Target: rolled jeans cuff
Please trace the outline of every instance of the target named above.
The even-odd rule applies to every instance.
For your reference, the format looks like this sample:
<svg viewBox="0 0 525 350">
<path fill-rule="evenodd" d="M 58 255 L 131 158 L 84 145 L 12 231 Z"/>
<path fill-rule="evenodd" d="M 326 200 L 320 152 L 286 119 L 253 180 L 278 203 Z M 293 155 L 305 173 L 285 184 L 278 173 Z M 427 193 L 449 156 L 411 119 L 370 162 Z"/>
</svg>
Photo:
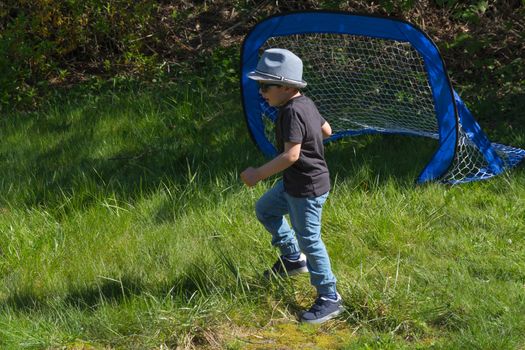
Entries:
<svg viewBox="0 0 525 350">
<path fill-rule="evenodd" d="M 317 291 L 318 295 L 324 295 L 333 294 L 337 293 L 336 287 L 336 283 L 332 283 L 328 284 L 316 286 Z"/>
<path fill-rule="evenodd" d="M 299 248 L 296 244 L 291 244 L 287 245 L 279 247 L 281 254 L 282 255 L 284 256 L 296 254 L 301 252 Z"/>
</svg>

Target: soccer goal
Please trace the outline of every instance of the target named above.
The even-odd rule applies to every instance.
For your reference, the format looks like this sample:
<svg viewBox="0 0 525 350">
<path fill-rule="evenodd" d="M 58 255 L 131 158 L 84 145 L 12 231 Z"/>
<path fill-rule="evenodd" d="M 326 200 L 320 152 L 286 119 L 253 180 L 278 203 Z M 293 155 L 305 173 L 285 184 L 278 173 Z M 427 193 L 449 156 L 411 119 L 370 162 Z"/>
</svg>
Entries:
<svg viewBox="0 0 525 350">
<path fill-rule="evenodd" d="M 277 155 L 274 143 L 274 125 L 278 111 L 266 103 L 259 94 L 258 85 L 247 77 L 247 73 L 254 70 L 261 53 L 266 49 L 276 47 L 289 49 L 303 59 L 304 69 L 303 77 L 308 84 L 304 91 L 317 105 L 324 118 L 331 124 L 334 134 L 326 141 L 331 141 L 342 137 L 373 133 L 401 134 L 427 137 L 439 140 L 439 145 L 433 156 L 417 178 L 418 183 L 433 181 L 455 184 L 489 178 L 517 165 L 525 156 L 525 150 L 490 142 L 461 99 L 452 87 L 437 47 L 427 35 L 415 26 L 404 21 L 388 18 L 333 12 L 312 11 L 286 14 L 270 17 L 257 24 L 245 38 L 241 55 L 242 72 L 241 87 L 244 110 L 247 123 L 252 138 L 260 150 L 269 157 Z"/>
</svg>

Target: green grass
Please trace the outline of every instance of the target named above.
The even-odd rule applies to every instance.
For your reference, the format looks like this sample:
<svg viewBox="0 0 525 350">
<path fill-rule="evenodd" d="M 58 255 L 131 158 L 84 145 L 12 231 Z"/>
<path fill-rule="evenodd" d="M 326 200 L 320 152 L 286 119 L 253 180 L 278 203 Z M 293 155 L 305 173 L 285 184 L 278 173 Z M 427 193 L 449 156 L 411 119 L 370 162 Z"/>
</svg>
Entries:
<svg viewBox="0 0 525 350">
<path fill-rule="evenodd" d="M 305 275 L 290 280 L 264 281 L 260 274 L 276 257 L 268 235 L 256 220 L 253 207 L 256 200 L 274 183 L 272 178 L 249 190 L 237 178 L 244 168 L 264 161 L 247 134 L 236 84 L 214 82 L 207 84 L 198 79 L 150 87 L 133 84 L 73 89 L 34 113 L 6 115 L 0 122 L 0 349 L 151 349 L 158 348 L 297 349 L 381 349 L 418 348 L 513 349 L 525 347 L 525 175 L 523 167 L 488 181 L 452 187 L 435 184 L 414 186 L 414 180 L 437 146 L 432 140 L 395 136 L 350 138 L 328 145 L 326 151 L 334 186 L 323 215 L 323 232 L 347 311 L 341 319 L 316 327 L 298 324 L 297 313 L 312 302 L 315 293 Z M 522 147 L 523 132 L 513 130 L 515 138 L 504 141 Z"/>
</svg>

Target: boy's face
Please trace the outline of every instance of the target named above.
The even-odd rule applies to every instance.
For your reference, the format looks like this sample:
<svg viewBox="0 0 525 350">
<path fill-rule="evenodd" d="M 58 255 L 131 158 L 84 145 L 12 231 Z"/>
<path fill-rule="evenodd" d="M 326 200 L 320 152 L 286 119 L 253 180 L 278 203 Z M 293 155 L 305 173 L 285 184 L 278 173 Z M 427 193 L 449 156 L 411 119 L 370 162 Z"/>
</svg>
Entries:
<svg viewBox="0 0 525 350">
<path fill-rule="evenodd" d="M 284 105 L 289 99 L 297 93 L 297 89 L 291 87 L 283 86 L 275 84 L 267 83 L 259 83 L 259 91 L 262 96 L 270 106 L 277 107 Z"/>
</svg>

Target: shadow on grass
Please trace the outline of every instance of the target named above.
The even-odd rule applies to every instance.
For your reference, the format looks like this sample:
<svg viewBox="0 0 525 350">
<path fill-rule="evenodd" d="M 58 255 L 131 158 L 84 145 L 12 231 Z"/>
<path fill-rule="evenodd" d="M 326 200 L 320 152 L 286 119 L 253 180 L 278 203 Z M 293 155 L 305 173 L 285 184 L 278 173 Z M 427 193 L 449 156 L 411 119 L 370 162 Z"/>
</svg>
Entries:
<svg viewBox="0 0 525 350">
<path fill-rule="evenodd" d="M 5 310 L 24 313 L 30 313 L 66 307 L 87 311 L 95 311 L 99 308 L 108 305 L 121 304 L 135 297 L 140 297 L 145 295 L 154 296 L 160 300 L 169 296 L 178 300 L 182 303 L 187 303 L 194 299 L 196 295 L 200 297 L 208 298 L 220 295 L 224 296 L 229 291 L 235 291 L 235 287 L 231 290 L 228 286 L 231 281 L 224 279 L 217 280 L 204 271 L 202 267 L 195 265 L 168 282 L 151 285 L 131 276 L 124 276 L 118 279 L 101 278 L 88 286 L 74 288 L 64 295 L 46 294 L 31 290 L 24 290 L 13 292 L 0 303 L 0 310 Z M 264 288 L 257 284 L 253 290 L 249 292 L 255 295 L 257 289 Z M 265 285 L 269 286 L 267 280 Z"/>
<path fill-rule="evenodd" d="M 335 141 L 327 146 L 326 157 L 333 178 L 337 177 L 340 181 L 349 178 L 364 183 L 373 183 L 380 186 L 391 180 L 404 187 L 414 187 L 419 174 L 430 160 L 438 145 L 437 141 L 421 137 L 411 137 L 395 135 L 369 135 Z"/>
<path fill-rule="evenodd" d="M 82 309 L 95 309 L 101 305 L 115 303 L 119 303 L 132 296 L 142 294 L 144 287 L 142 282 L 132 277 L 127 276 L 117 280 L 102 280 L 104 282 L 93 287 L 88 287 L 76 290 L 67 295 L 63 302 L 67 305 Z"/>
<path fill-rule="evenodd" d="M 258 153 L 248 137 L 238 95 L 224 91 L 236 90 L 231 86 L 210 88 L 192 83 L 186 86 L 171 85 L 161 92 L 134 87 L 116 93 L 110 90 L 102 92 L 102 96 L 94 100 L 89 98 L 71 103 L 54 102 L 48 110 L 29 117 L 18 116 L 8 120 L 3 120 L 4 128 L 10 130 L 10 136 L 18 138 L 16 151 L 13 156 L 13 147 L 0 148 L 0 169 L 4 175 L 0 187 L 4 200 L 16 205 L 23 204 L 29 207 L 44 205 L 49 208 L 61 206 L 65 197 L 74 197 L 72 202 L 77 207 L 89 206 L 94 199 L 114 194 L 117 199 L 132 203 L 140 196 L 156 190 L 164 183 L 185 184 L 193 168 L 200 167 L 206 170 L 200 180 L 211 184 L 214 179 L 248 165 L 254 154 Z"/>
<path fill-rule="evenodd" d="M 26 134 L 18 134 L 20 141 L 14 156 L 10 154 L 12 149 L 0 149 L 0 170 L 3 174 L 0 191 L 3 201 L 28 207 L 45 206 L 52 212 L 55 207 L 63 211 L 88 207 L 97 200 L 113 196 L 119 201 L 131 203 L 167 184 L 183 188 L 194 180 L 193 175 L 198 172 L 199 187 L 212 194 L 216 186 L 216 179 L 236 177 L 246 166 L 257 166 L 265 161 L 248 136 L 236 83 L 223 82 L 205 85 L 198 81 L 189 81 L 185 84 L 175 84 L 156 89 L 137 86 L 126 86 L 116 90 L 109 88 L 69 101 L 67 94 L 50 105 L 49 110 L 35 116 L 4 119 L 1 124 L 13 134 L 26 129 Z M 327 145 L 326 156 L 333 179 L 358 178 L 362 183 L 372 182 L 379 186 L 392 179 L 402 186 L 411 187 L 437 148 L 437 142 L 431 139 L 392 135 L 351 137 Z M 170 201 L 160 206 L 156 215 L 159 222 L 174 220 L 173 212 L 181 213 L 178 202 Z M 525 135 L 524 130 L 513 130 L 518 135 Z M 66 197 L 69 204 L 63 205 Z"/>
<path fill-rule="evenodd" d="M 93 286 L 75 289 L 69 293 L 64 297 L 59 299 L 58 303 L 84 310 L 90 309 L 93 310 L 105 304 L 119 303 L 132 296 L 143 294 L 144 286 L 141 282 L 132 277 L 125 276 L 119 279 L 102 279 Z M 58 301 L 54 299 L 49 295 L 43 296 L 32 291 L 18 291 L 10 295 L 1 305 L 13 311 L 28 313 L 51 307 Z"/>
</svg>

